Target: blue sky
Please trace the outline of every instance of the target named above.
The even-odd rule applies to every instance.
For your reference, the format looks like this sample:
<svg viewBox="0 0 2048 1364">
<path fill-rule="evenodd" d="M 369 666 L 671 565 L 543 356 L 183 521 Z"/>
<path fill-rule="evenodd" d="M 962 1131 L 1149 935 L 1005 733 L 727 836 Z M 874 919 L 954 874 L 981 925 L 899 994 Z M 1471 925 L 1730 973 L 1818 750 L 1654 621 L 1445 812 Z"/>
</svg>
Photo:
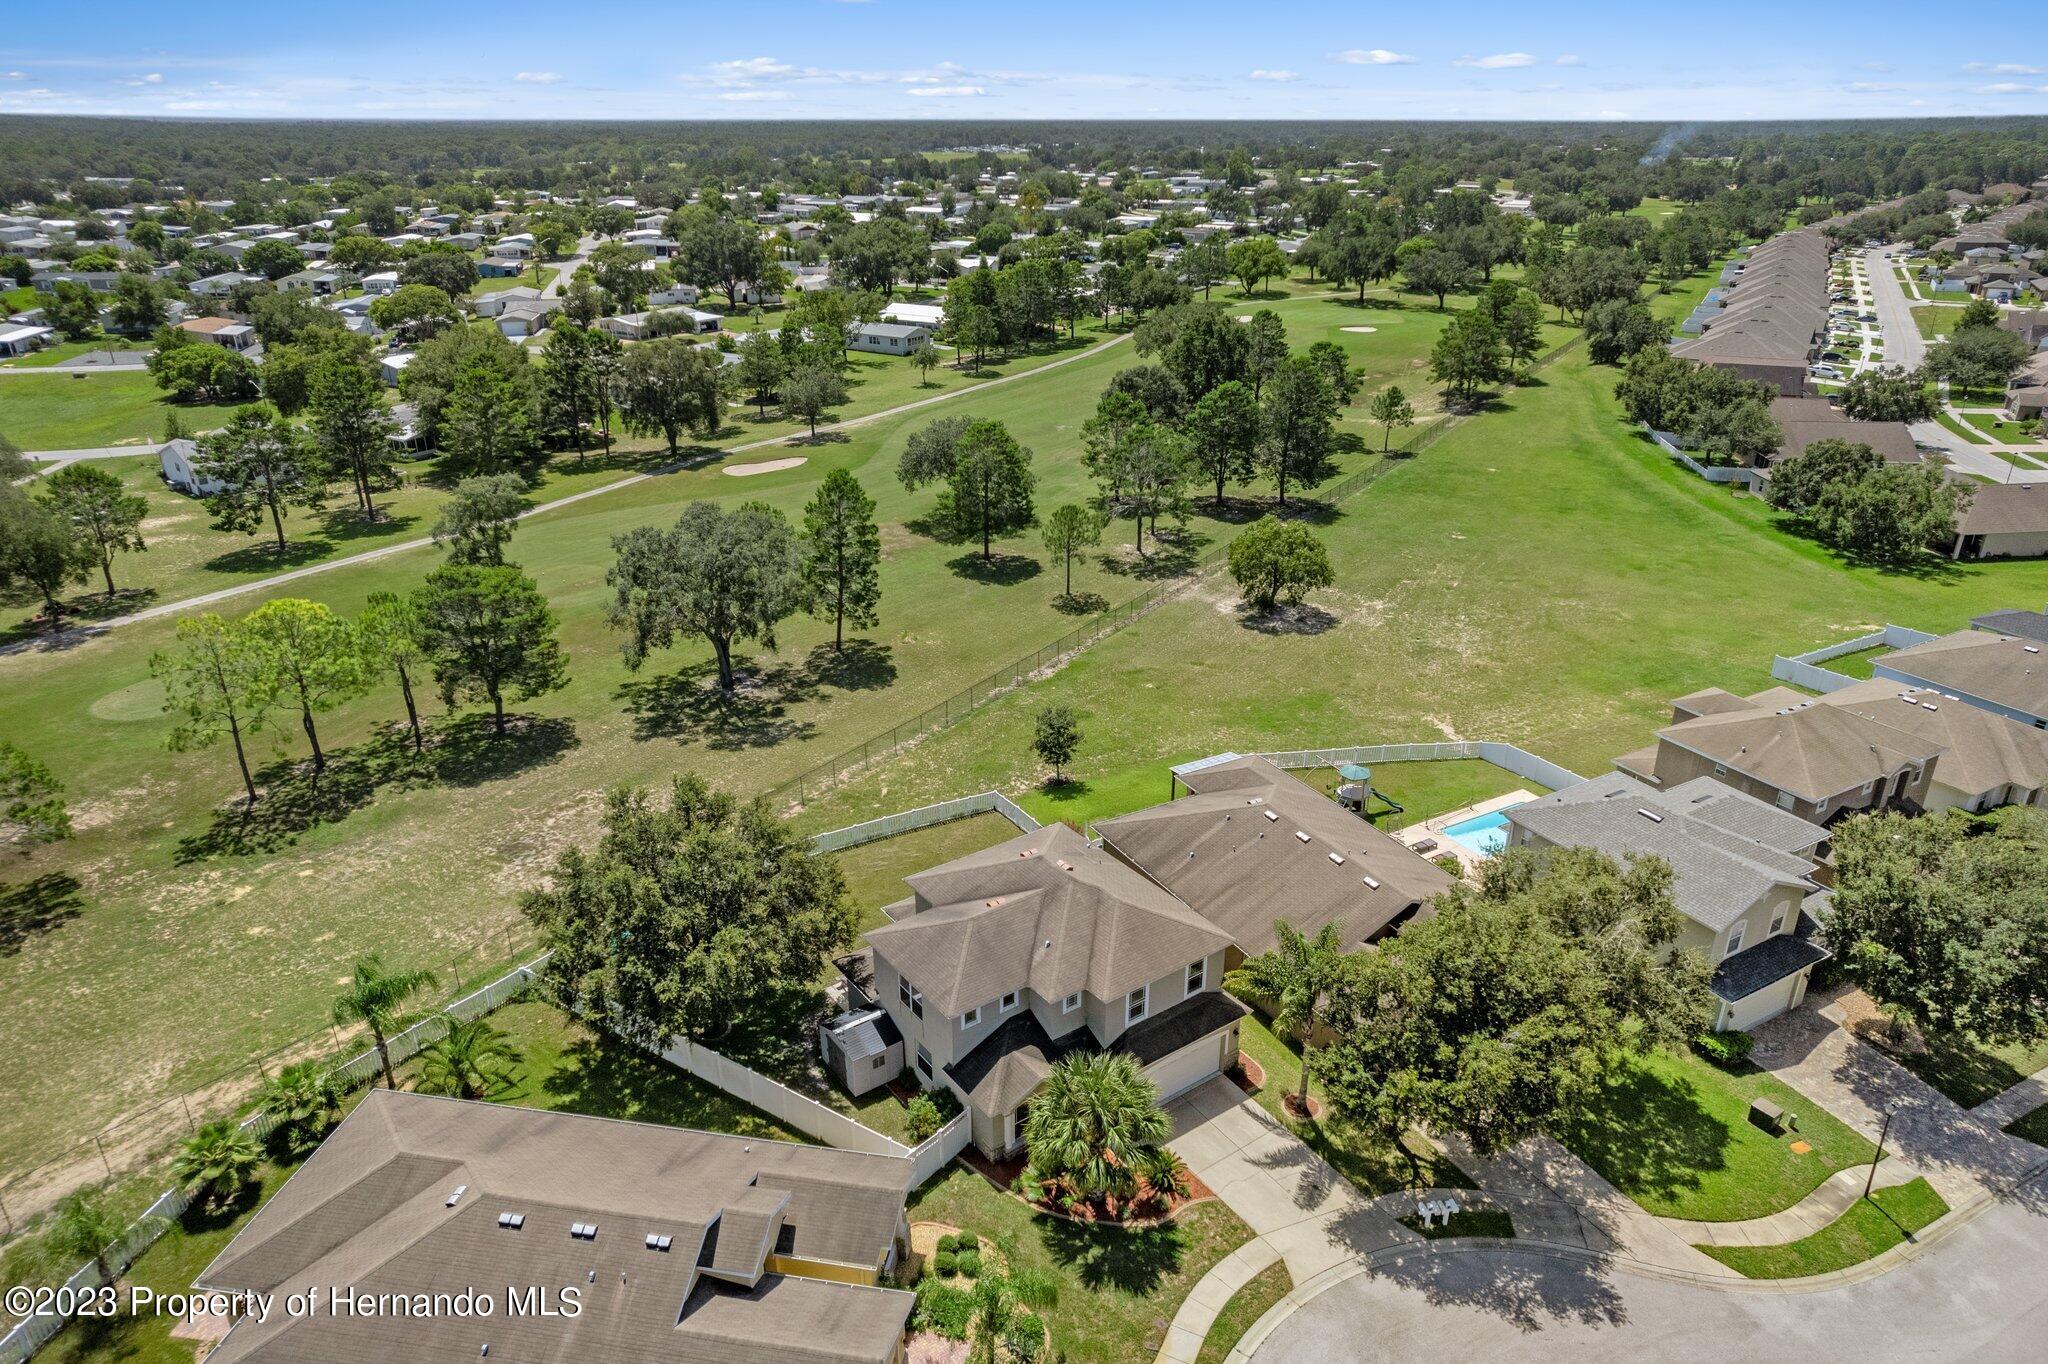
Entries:
<svg viewBox="0 0 2048 1364">
<path fill-rule="evenodd" d="M 1736 3 L 1679 7 L 1653 3 L 1404 5 L 1127 0 L 971 4 L 892 0 L 639 0 L 586 0 L 253 5 L 205 0 L 105 0 L 79 9 L 16 0 L 0 35 L 0 112 L 262 117 L 436 118 L 1217 117 L 1684 119 L 2048 113 L 2048 64 L 2036 5 L 1984 0 L 1944 26 L 1924 8 L 1879 0 L 1853 7 Z"/>
</svg>

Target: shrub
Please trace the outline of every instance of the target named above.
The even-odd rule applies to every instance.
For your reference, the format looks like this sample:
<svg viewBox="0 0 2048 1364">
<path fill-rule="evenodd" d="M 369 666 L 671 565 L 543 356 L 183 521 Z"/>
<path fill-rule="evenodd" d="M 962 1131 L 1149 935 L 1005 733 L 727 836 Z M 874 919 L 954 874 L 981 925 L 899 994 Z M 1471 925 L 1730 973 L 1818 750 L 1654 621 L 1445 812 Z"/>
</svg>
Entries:
<svg viewBox="0 0 2048 1364">
<path fill-rule="evenodd" d="M 947 1252 L 953 1252 L 960 1248 L 959 1242 L 956 1236 L 949 1234 L 940 1238 L 936 1246 L 936 1251 Z"/>
<path fill-rule="evenodd" d="M 1039 1317 L 1030 1313 L 1021 1313 L 1010 1325 L 1003 1335 L 1003 1343 L 1011 1358 L 1019 1364 L 1034 1364 L 1045 1349 L 1044 1329 Z"/>
<path fill-rule="evenodd" d="M 981 1271 L 981 1260 L 978 1250 L 965 1249 L 958 1252 L 955 1257 L 955 1268 L 960 1275 L 969 1278 L 979 1278 Z"/>
<path fill-rule="evenodd" d="M 1719 1067 L 1733 1069 L 1746 1063 L 1753 1044 L 1753 1038 L 1746 1032 L 1732 1031 L 1701 1033 L 1694 1041 L 1694 1048 L 1707 1060 Z"/>
<path fill-rule="evenodd" d="M 932 1137 L 943 1124 L 937 1106 L 929 1094 L 920 1094 L 906 1105 L 907 1134 L 911 1145 L 918 1145 Z"/>
<path fill-rule="evenodd" d="M 917 1331 L 931 1331 L 952 1340 L 965 1340 L 974 1308 L 974 1297 L 966 1291 L 927 1277 L 917 1285 L 915 1292 L 917 1301 L 912 1318 L 912 1330 Z"/>
<path fill-rule="evenodd" d="M 1441 870 L 1452 876 L 1463 878 L 1463 864 L 1455 855 L 1446 853 L 1432 859 L 1435 865 Z"/>
<path fill-rule="evenodd" d="M 978 1236 L 972 1231 L 962 1231 L 954 1237 L 955 1249 L 965 1251 L 978 1251 L 979 1247 Z"/>
<path fill-rule="evenodd" d="M 956 1252 L 942 1249 L 935 1252 L 932 1262 L 933 1271 L 941 1277 L 952 1277 L 957 1271 L 958 1266 Z"/>
</svg>

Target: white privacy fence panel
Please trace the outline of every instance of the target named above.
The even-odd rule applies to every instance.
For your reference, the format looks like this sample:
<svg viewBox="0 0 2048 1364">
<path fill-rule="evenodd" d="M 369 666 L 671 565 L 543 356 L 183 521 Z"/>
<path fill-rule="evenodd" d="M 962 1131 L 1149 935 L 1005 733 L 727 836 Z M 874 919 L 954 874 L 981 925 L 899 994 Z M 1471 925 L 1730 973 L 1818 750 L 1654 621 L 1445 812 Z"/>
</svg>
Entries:
<svg viewBox="0 0 2048 1364">
<path fill-rule="evenodd" d="M 991 790 L 897 813 L 817 835 L 810 842 L 813 854 L 831 853 L 928 827 L 991 812 L 999 814 L 1023 832 L 1032 832 L 1041 827 L 1039 823 L 998 791 Z"/>
<path fill-rule="evenodd" d="M 706 1047 L 683 1040 L 660 1055 L 663 1060 L 774 1117 L 780 1122 L 831 1146 L 885 1156 L 908 1157 L 911 1149 L 836 1111 Z"/>
<path fill-rule="evenodd" d="M 967 1147 L 971 1138 L 971 1116 L 964 1109 L 929 1139 L 910 1152 L 913 1170 L 912 1188 L 919 1187 L 940 1171 Z"/>
<path fill-rule="evenodd" d="M 1272 752 L 1258 754 L 1282 768 L 1310 768 L 1355 763 L 1367 765 L 1413 761 L 1482 760 L 1555 790 L 1582 783 L 1585 777 L 1511 744 L 1489 741 L 1446 741 L 1429 743 L 1371 745 Z"/>
<path fill-rule="evenodd" d="M 1878 631 L 1846 639 L 1795 655 L 1774 657 L 1771 672 L 1774 679 L 1826 694 L 1854 684 L 1858 679 L 1817 665 L 1833 659 L 1880 647 L 1900 649 L 1927 642 L 1938 637 L 1927 632 L 1887 623 Z"/>
</svg>

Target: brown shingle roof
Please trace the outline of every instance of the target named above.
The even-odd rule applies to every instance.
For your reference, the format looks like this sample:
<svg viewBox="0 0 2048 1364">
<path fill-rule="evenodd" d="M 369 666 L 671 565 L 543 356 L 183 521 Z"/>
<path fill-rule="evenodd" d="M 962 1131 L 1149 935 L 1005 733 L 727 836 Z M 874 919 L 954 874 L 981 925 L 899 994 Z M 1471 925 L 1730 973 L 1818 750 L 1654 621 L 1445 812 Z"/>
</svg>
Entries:
<svg viewBox="0 0 2048 1364">
<path fill-rule="evenodd" d="M 1248 956 L 1266 951 L 1278 942 L 1273 923 L 1281 918 L 1311 936 L 1327 923 L 1337 924 L 1347 949 L 1361 945 L 1453 883 L 1445 872 L 1264 758 L 1247 757 L 1185 773 L 1183 780 L 1196 794 L 1096 824 L 1106 844 L 1222 928 Z"/>
<path fill-rule="evenodd" d="M 1965 694 L 2036 716 L 2048 716 L 2048 652 L 2028 652 L 2029 641 L 1968 629 L 1883 656 L 1878 663 L 1947 691 Z"/>
<path fill-rule="evenodd" d="M 1809 802 L 1821 802 L 1889 775 L 1903 763 L 1936 759 L 1942 748 L 1917 736 L 1845 710 L 1808 701 L 1798 706 L 1705 715 L 1658 731 L 1659 737 Z"/>
<path fill-rule="evenodd" d="M 1826 695 L 1826 705 L 1845 707 L 1943 746 L 1944 751 L 1937 764 L 1934 778 L 1941 785 L 1976 796 L 2010 785 L 2034 790 L 2048 785 L 2048 733 L 1928 689 L 1909 688 L 1885 679 L 1871 679 Z"/>
</svg>

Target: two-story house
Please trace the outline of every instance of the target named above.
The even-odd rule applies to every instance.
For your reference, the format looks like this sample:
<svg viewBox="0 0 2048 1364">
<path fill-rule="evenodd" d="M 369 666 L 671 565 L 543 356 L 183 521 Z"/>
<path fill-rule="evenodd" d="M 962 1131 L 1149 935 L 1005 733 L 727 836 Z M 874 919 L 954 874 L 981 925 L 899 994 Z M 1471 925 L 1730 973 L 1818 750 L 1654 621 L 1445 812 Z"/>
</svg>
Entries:
<svg viewBox="0 0 2048 1364">
<path fill-rule="evenodd" d="M 1814 877 L 1828 850 L 1828 830 L 1706 776 L 1664 790 L 1617 771 L 1507 810 L 1513 847 L 1592 847 L 1618 860 L 1653 854 L 1674 868 L 1673 898 L 1689 923 L 1673 945 L 1700 952 L 1714 969 L 1709 986 L 1717 1000 L 1714 1030 L 1747 1029 L 1802 1003 L 1812 967 L 1830 955 L 1812 939 L 1817 925 L 1802 906 L 1819 888 Z"/>
<path fill-rule="evenodd" d="M 950 1087 L 971 1113 L 973 1143 L 991 1157 L 1003 1157 L 1021 1146 L 1025 1105 L 1059 1059 L 1079 1051 L 1109 1050 L 1132 1055 L 1168 1099 L 1235 1065 L 1243 1006 L 1220 988 L 1230 936 L 1143 874 L 1108 855 L 1064 825 L 1053 825 L 907 878 L 913 897 L 886 909 L 893 921 L 868 932 L 872 997 L 900 1033 L 905 1056 L 920 1085 Z"/>
<path fill-rule="evenodd" d="M 1942 744 L 1848 708 L 1824 705 L 1812 697 L 1779 686 L 1744 698 L 1719 688 L 1708 688 L 1673 701 L 1673 724 L 1657 732 L 1656 745 L 1617 758 L 1616 767 L 1650 785 L 1668 790 L 1705 775 L 1810 822 L 1825 825 L 1847 814 L 1865 810 L 1925 810 Z"/>
</svg>

